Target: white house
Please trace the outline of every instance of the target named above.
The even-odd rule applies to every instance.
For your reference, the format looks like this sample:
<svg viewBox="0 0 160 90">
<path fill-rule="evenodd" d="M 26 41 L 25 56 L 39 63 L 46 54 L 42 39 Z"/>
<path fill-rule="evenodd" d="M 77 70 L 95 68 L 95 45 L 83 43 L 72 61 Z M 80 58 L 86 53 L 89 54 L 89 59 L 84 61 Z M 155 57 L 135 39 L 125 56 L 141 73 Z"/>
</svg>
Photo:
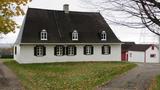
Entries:
<svg viewBox="0 0 160 90">
<path fill-rule="evenodd" d="M 64 6 L 64 10 L 63 11 L 53 10 L 37 9 L 33 8 L 29 8 L 22 26 L 18 37 L 16 42 L 14 46 L 14 58 L 17 62 L 22 63 L 39 63 L 60 62 L 68 62 L 89 61 L 121 61 L 121 41 L 118 39 L 109 26 L 105 21 L 101 14 L 97 12 L 85 12 L 69 11 L 69 5 L 65 4 Z"/>
<path fill-rule="evenodd" d="M 160 63 L 159 58 L 158 47 L 155 45 L 147 45 L 138 44 L 131 46 L 128 50 L 127 55 L 128 53 L 128 61 L 131 62 L 137 62 L 152 63 Z"/>
</svg>

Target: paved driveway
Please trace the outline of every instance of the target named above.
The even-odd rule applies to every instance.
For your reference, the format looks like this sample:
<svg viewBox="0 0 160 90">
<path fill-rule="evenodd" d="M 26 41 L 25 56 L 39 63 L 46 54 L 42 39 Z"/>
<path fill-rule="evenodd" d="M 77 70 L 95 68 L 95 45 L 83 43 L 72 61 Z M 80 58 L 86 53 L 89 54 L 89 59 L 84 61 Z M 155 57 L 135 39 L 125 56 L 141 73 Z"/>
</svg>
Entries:
<svg viewBox="0 0 160 90">
<path fill-rule="evenodd" d="M 0 90 L 20 90 L 24 89 L 22 88 L 20 83 L 16 76 L 15 76 L 11 70 L 9 70 L 0 60 Z"/>
<path fill-rule="evenodd" d="M 96 90 L 147 90 L 147 89 L 149 86 L 151 82 L 151 81 L 153 78 L 154 77 L 159 74 L 160 74 L 160 64 L 146 64 L 138 63 L 138 67 L 135 68 L 131 70 L 127 73 L 122 75 L 121 76 L 116 78 L 108 83 L 108 84 L 101 87 Z"/>
</svg>

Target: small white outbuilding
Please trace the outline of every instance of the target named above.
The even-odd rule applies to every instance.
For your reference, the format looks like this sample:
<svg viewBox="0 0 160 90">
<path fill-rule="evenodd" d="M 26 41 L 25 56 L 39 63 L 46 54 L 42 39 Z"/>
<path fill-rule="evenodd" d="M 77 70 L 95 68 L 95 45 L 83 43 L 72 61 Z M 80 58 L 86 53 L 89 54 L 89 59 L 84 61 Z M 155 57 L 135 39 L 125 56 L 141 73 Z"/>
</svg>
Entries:
<svg viewBox="0 0 160 90">
<path fill-rule="evenodd" d="M 159 60 L 159 56 L 158 47 L 156 45 L 152 45 L 140 44 L 136 44 L 132 46 L 128 49 L 127 55 L 128 53 L 128 61 L 131 62 L 137 62 L 152 63 L 159 63 L 160 61 Z"/>
</svg>

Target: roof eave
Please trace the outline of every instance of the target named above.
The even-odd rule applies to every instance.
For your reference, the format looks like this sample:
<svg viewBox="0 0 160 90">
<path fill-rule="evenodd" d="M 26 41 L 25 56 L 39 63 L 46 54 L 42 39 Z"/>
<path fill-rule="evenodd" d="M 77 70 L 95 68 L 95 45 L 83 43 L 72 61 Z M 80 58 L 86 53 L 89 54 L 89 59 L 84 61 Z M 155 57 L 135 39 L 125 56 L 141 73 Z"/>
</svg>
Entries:
<svg viewBox="0 0 160 90">
<path fill-rule="evenodd" d="M 24 30 L 25 20 L 26 22 L 26 17 L 25 15 L 23 22 L 22 21 L 22 26 L 21 27 L 17 38 L 15 43 L 13 44 L 15 45 L 20 44 L 22 39 L 22 35 Z"/>
<path fill-rule="evenodd" d="M 91 44 L 95 45 L 100 44 L 120 44 L 120 45 L 124 43 L 20 43 L 20 45 L 35 45 L 39 44 L 44 45 L 55 45 L 60 44 L 64 45 L 68 44 L 69 46 L 69 44 L 76 45 L 82 45 Z"/>
</svg>

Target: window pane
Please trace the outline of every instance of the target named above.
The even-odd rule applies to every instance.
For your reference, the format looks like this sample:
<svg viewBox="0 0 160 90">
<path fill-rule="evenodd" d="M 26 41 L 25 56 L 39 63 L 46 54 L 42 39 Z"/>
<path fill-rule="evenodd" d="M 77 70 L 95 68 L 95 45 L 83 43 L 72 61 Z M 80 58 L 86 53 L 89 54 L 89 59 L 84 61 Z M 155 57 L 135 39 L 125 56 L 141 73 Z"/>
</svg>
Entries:
<svg viewBox="0 0 160 90">
<path fill-rule="evenodd" d="M 155 58 L 156 56 L 156 54 L 150 54 L 151 59 L 152 58 Z"/>
<path fill-rule="evenodd" d="M 41 40 L 47 40 L 47 32 L 43 32 L 45 31 L 41 32 Z"/>
<path fill-rule="evenodd" d="M 58 56 L 62 56 L 63 54 L 63 46 L 56 46 L 56 55 Z"/>
<path fill-rule="evenodd" d="M 68 49 L 68 55 L 74 55 L 74 46 L 69 46 Z"/>
<path fill-rule="evenodd" d="M 109 47 L 107 46 L 104 47 L 104 51 L 107 55 L 109 51 Z"/>
<path fill-rule="evenodd" d="M 87 55 L 91 55 L 92 53 L 92 46 L 86 46 L 86 53 Z"/>
<path fill-rule="evenodd" d="M 106 40 L 106 32 L 104 31 L 102 31 L 101 36 L 101 40 Z"/>
<path fill-rule="evenodd" d="M 78 32 L 76 31 L 75 30 L 72 34 L 72 40 L 78 40 Z"/>
<path fill-rule="evenodd" d="M 110 46 L 103 46 L 102 50 L 103 48 L 102 52 L 103 50 L 103 54 L 110 54 Z"/>
<path fill-rule="evenodd" d="M 41 46 L 37 46 L 36 52 L 37 50 L 37 56 L 43 56 L 43 47 Z"/>
</svg>

